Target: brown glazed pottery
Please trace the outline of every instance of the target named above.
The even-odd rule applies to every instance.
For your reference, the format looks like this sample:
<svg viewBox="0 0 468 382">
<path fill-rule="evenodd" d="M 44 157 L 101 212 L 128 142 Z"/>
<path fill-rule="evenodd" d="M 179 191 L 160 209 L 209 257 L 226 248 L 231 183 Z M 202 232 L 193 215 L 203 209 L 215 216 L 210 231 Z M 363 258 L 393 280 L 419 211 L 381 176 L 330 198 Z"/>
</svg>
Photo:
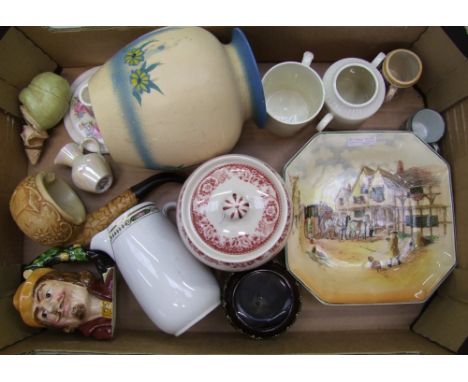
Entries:
<svg viewBox="0 0 468 382">
<path fill-rule="evenodd" d="M 31 239 L 45 246 L 57 246 L 77 244 L 87 245 L 93 236 L 104 229 L 121 214 L 136 204 L 149 191 L 156 186 L 169 182 L 183 182 L 182 176 L 172 173 L 161 173 L 152 176 L 121 194 L 99 209 L 87 215 L 83 203 L 69 185 L 52 172 L 43 171 L 26 178 L 17 186 L 10 200 L 10 211 L 13 218 L 21 230 Z"/>
</svg>

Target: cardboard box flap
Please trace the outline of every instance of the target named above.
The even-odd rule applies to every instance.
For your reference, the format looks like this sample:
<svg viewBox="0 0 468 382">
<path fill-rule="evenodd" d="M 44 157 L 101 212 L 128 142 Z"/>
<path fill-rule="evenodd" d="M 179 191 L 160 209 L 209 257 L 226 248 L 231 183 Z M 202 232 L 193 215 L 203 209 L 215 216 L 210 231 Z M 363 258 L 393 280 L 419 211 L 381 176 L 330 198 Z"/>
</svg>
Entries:
<svg viewBox="0 0 468 382">
<path fill-rule="evenodd" d="M 386 51 L 397 48 L 410 46 L 427 28 L 425 27 L 246 27 L 241 26 L 251 45 L 258 62 L 278 62 L 288 60 L 300 61 L 305 50 L 309 50 L 315 53 L 315 62 L 331 62 L 341 58 L 354 56 L 371 59 L 381 50 Z M 121 48 L 139 36 L 159 27 L 99 27 L 87 28 L 55 29 L 40 27 L 21 27 L 23 32 L 63 67 L 79 67 L 99 65 L 103 63 Z M 230 42 L 232 27 L 210 27 L 205 28 L 214 33 L 221 42 L 225 43 Z M 365 39 L 369 41 L 361 43 Z"/>
<path fill-rule="evenodd" d="M 0 78 L 0 108 L 16 117 L 20 117 L 21 115 L 19 108 L 18 97 L 20 91 L 15 87 L 9 84 L 4 80 Z"/>
<path fill-rule="evenodd" d="M 468 159 L 468 98 L 447 111 L 444 115 L 446 123 L 446 133 L 442 141 L 441 148 L 444 155 L 450 163 L 455 213 L 455 223 L 457 243 L 457 262 L 459 268 L 468 269 L 468 238 L 468 215 L 466 212 L 468 208 L 468 199 L 466 196 L 468 193 L 468 183 L 467 168 L 466 164 Z M 468 284 L 468 278 L 465 282 Z M 467 83 L 466 78 L 464 83 Z"/>
<path fill-rule="evenodd" d="M 32 335 L 37 332 L 37 330 L 33 330 L 22 323 L 21 319 L 19 319 L 18 314 L 13 305 L 11 296 L 0 297 L 0 349 L 13 344 L 23 339 Z"/>
<path fill-rule="evenodd" d="M 442 112 L 468 96 L 468 84 L 466 80 L 468 77 L 468 64 L 467 59 L 444 31 L 441 27 L 429 27 L 413 45 L 412 48 L 420 57 L 423 63 L 423 73 L 421 78 L 417 85 L 420 90 L 426 95 L 427 106 Z"/>
<path fill-rule="evenodd" d="M 21 32 L 12 26 L 0 39 L 0 108 L 14 115 L 18 116 L 18 94 L 31 80 L 36 75 L 42 72 L 49 71 L 55 71 L 57 67 L 56 63 L 53 61 L 40 49 Z"/>
<path fill-rule="evenodd" d="M 423 336 L 449 349 L 454 352 L 458 351 L 468 337 L 468 304 L 456 300 L 447 295 L 438 294 L 427 307 L 423 314 L 412 328 L 414 332 Z"/>
<path fill-rule="evenodd" d="M 439 289 L 438 294 L 444 297 L 448 297 L 453 299 L 461 303 L 466 304 L 468 310 L 468 270 L 464 269 L 456 268 L 451 275 Z"/>
<path fill-rule="evenodd" d="M 156 331 L 149 332 L 141 331 L 119 331 L 115 339 L 111 341 L 99 341 L 74 335 L 69 335 L 48 330 L 22 342 L 0 351 L 0 354 L 36 353 L 47 354 L 61 353 L 66 354 L 100 353 L 109 354 L 250 354 L 254 355 L 265 354 L 346 354 L 450 354 L 446 350 L 407 330 L 318 332 L 301 332 L 291 333 L 268 340 L 257 341 L 233 331 L 229 333 L 186 333 L 176 339 L 166 334 Z"/>
</svg>

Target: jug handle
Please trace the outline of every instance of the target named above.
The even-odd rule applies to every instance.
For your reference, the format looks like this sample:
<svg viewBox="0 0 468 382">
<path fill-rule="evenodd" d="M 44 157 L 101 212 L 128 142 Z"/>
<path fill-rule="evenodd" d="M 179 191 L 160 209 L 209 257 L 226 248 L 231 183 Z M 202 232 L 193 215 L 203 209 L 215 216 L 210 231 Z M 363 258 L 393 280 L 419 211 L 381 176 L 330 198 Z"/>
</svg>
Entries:
<svg viewBox="0 0 468 382">
<path fill-rule="evenodd" d="M 91 142 L 95 144 L 97 148 L 96 153 L 103 155 L 102 154 L 102 150 L 101 146 L 99 142 L 96 138 L 92 137 L 85 137 L 81 142 L 79 145 L 79 150 L 80 150 L 82 154 L 86 148 L 85 145 L 86 142 Z M 90 151 L 89 149 L 88 151 Z"/>
<path fill-rule="evenodd" d="M 87 215 L 85 222 L 80 233 L 63 245 L 68 245 L 79 244 L 85 246 L 89 244 L 93 236 L 97 233 L 103 230 L 124 212 L 135 205 L 149 192 L 156 187 L 169 182 L 184 183 L 185 177 L 179 174 L 167 172 L 156 174 L 133 186 L 128 190 L 113 199 L 106 205 Z"/>
<path fill-rule="evenodd" d="M 300 62 L 304 65 L 309 67 L 311 64 L 314 58 L 314 54 L 312 52 L 308 51 L 305 51 L 303 55 L 302 62 Z"/>
<path fill-rule="evenodd" d="M 317 132 L 322 132 L 326 127 L 333 119 L 333 114 L 329 113 L 327 113 L 318 124 L 315 128 L 319 131 Z"/>
</svg>

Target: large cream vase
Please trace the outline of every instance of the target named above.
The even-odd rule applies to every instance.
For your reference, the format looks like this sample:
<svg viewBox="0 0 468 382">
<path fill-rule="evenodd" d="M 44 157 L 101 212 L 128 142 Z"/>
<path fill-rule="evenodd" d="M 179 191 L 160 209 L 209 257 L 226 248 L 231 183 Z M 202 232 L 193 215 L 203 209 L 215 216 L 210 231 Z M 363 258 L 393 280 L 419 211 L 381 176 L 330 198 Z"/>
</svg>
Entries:
<svg viewBox="0 0 468 382">
<path fill-rule="evenodd" d="M 167 27 L 145 34 L 125 47 L 109 60 L 90 80 L 89 91 L 93 109 L 105 142 L 112 156 L 116 161 L 136 166 L 157 169 L 179 168 L 196 164 L 231 150 L 239 138 L 243 124 L 253 118 L 261 128 L 265 122 L 266 112 L 262 84 L 255 59 L 245 36 L 238 28 L 233 30 L 231 44 L 223 45 L 208 31 L 195 27 Z"/>
</svg>

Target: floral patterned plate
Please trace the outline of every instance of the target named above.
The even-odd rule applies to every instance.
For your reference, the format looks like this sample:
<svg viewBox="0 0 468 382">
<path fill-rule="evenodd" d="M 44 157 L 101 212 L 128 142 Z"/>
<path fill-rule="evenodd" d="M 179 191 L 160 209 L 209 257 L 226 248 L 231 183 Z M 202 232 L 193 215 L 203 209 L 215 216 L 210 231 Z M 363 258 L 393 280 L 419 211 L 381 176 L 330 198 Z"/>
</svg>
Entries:
<svg viewBox="0 0 468 382">
<path fill-rule="evenodd" d="M 81 85 L 89 80 L 100 67 L 95 67 L 85 72 L 78 77 L 71 86 L 72 96 L 69 111 L 65 117 L 64 120 L 65 127 L 71 138 L 78 144 L 82 143 L 83 139 L 90 137 L 95 138 L 99 143 L 101 147 L 101 153 L 109 153 L 108 149 L 105 144 L 95 119 L 92 108 L 81 103 L 78 97 L 78 92 Z M 84 144 L 86 150 L 92 152 L 99 152 L 99 148 L 91 141 Z"/>
<path fill-rule="evenodd" d="M 324 133 L 316 135 L 292 158 L 285 168 L 286 185 L 292 196 L 293 204 L 293 226 L 286 245 L 286 258 L 289 271 L 313 294 L 324 304 L 361 304 L 414 303 L 426 301 L 454 267 L 456 262 L 453 211 L 450 172 L 446 162 L 414 134 L 407 132 L 348 132 L 344 133 Z"/>
</svg>

